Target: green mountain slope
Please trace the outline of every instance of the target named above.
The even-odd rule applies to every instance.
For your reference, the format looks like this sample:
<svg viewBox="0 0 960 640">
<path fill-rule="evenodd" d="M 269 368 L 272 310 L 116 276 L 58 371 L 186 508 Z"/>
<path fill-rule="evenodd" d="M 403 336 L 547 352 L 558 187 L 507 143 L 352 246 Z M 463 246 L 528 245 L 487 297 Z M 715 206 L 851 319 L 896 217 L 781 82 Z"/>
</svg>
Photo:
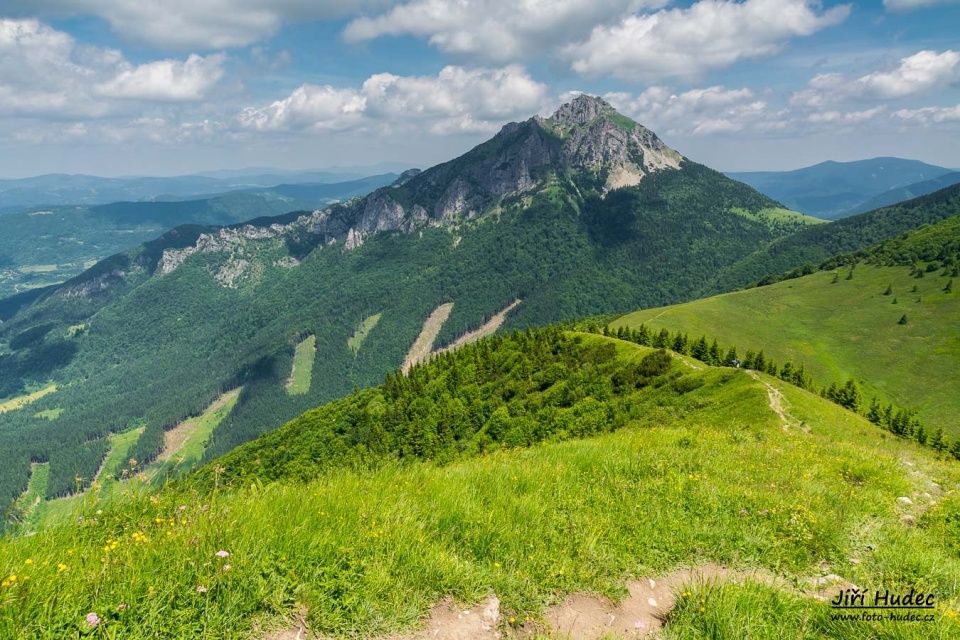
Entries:
<svg viewBox="0 0 960 640">
<path fill-rule="evenodd" d="M 960 183 L 919 198 L 833 222 L 826 225 L 812 226 L 787 237 L 776 240 L 728 268 L 722 269 L 712 284 L 712 292 L 717 293 L 751 285 L 772 274 L 780 274 L 805 265 L 815 265 L 836 255 L 858 251 L 893 238 L 900 234 L 925 224 L 930 224 L 960 214 Z"/>
<path fill-rule="evenodd" d="M 397 176 L 390 174 L 344 183 L 316 185 L 280 185 L 273 188 L 223 194 L 200 199 L 194 198 L 168 202 L 122 202 L 93 206 L 46 206 L 5 214 L 2 219 L 4 232 L 0 238 L 0 299 L 31 289 L 59 283 L 78 275 L 98 261 L 149 240 L 181 224 L 228 225 L 258 217 L 273 216 L 297 210 L 311 210 L 328 205 L 331 201 L 345 199 L 368 193 L 393 181 Z"/>
<path fill-rule="evenodd" d="M 889 190 L 878 195 L 850 210 L 849 215 L 853 215 L 892 205 L 932 193 L 951 186 L 960 183 L 960 172 L 955 171 L 932 179 Z"/>
<path fill-rule="evenodd" d="M 728 345 L 737 344 L 741 358 L 746 349 L 760 350 L 781 365 L 791 359 L 796 366 L 802 363 L 820 386 L 855 378 L 865 393 L 864 411 L 872 396 L 916 412 L 930 435 L 939 427 L 956 439 L 960 434 L 957 418 L 960 413 L 960 341 L 955 323 L 960 314 L 960 216 L 955 216 L 853 255 L 827 261 L 815 273 L 769 285 L 672 306 L 635 312 L 613 322 L 611 327 L 637 327 L 642 323 L 655 332 L 663 328 L 685 332 L 695 340 L 702 334 Z M 898 324 L 905 315 L 906 324 Z"/>
<path fill-rule="evenodd" d="M 551 117 L 506 126 L 499 135 L 459 158 L 358 199 L 309 215 L 267 219 L 228 228 L 182 227 L 155 241 L 106 260 L 79 277 L 32 300 L 19 298 L 2 328 L 5 355 L 0 355 L 0 398 L 21 395 L 25 384 L 59 383 L 58 390 L 21 410 L 0 414 L 0 494 L 13 499 L 25 489 L 30 461 L 50 461 L 49 495 L 60 495 L 88 482 L 109 447 L 108 434 L 146 423 L 145 432 L 130 453 L 142 465 L 152 460 L 162 445 L 163 430 L 200 411 L 226 390 L 244 386 L 235 410 L 214 430 L 207 456 L 220 455 L 312 407 L 380 382 L 403 362 L 430 314 L 442 304 L 454 304 L 432 347 L 446 345 L 520 299 L 521 303 L 507 316 L 506 327 L 521 327 L 690 299 L 708 285 L 711 275 L 770 242 L 810 223 L 747 187 L 683 158 L 643 127 L 624 119 L 603 101 L 584 96 Z M 295 346 L 314 335 L 315 360 L 307 393 L 288 394 Z M 364 320 L 381 315 L 356 352 L 349 344 Z M 62 410 L 53 421 L 36 417 L 52 409 Z"/>
<path fill-rule="evenodd" d="M 891 190 L 899 189 L 918 182 L 937 178 L 952 171 L 951 170 L 917 161 L 898 158 L 885 157 L 851 162 L 829 161 L 792 171 L 728 173 L 730 177 L 741 181 L 797 211 L 827 219 L 835 219 L 848 216 L 854 210 L 872 198 Z M 895 200 L 875 205 L 892 204 Z"/>
<path fill-rule="evenodd" d="M 886 436 L 863 419 L 822 399 L 762 374 L 691 365 L 626 342 L 547 329 L 484 341 L 309 414 L 239 450 L 192 478 L 154 494 L 131 486 L 127 500 L 114 505 L 89 501 L 70 523 L 0 544 L 2 584 L 0 635 L 11 638 L 56 638 L 90 631 L 87 615 L 96 614 L 99 634 L 121 637 L 261 637 L 284 626 L 339 637 L 379 637 L 422 624 L 431 606 L 450 595 L 465 608 L 495 594 L 500 610 L 487 621 L 508 637 L 549 636 L 567 594 L 584 592 L 628 600 L 627 584 L 644 596 L 618 637 L 635 637 L 666 620 L 661 637 L 950 638 L 960 633 L 956 615 L 960 569 L 956 543 L 958 465 L 912 443 Z M 853 583 L 863 589 L 935 593 L 930 619 L 920 623 L 840 621 L 826 602 Z M 682 567 L 713 568 L 713 581 L 669 578 Z M 652 606 L 646 596 L 661 581 L 666 584 Z M 472 616 L 447 616 L 448 626 Z"/>
</svg>

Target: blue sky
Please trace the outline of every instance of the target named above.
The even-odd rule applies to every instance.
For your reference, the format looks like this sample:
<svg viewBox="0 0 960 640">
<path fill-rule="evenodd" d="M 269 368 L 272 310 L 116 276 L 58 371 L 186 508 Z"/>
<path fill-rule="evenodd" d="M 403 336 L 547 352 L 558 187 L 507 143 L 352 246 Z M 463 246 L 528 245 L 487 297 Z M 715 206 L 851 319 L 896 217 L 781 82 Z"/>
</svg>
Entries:
<svg viewBox="0 0 960 640">
<path fill-rule="evenodd" d="M 341 0 L 5 0 L 0 11 L 0 176 L 13 177 L 52 172 L 165 175 L 250 166 L 295 168 L 368 165 L 387 162 L 424 167 L 460 154 L 495 133 L 506 122 L 549 113 L 577 92 L 596 93 L 656 132 L 682 154 L 721 170 L 791 169 L 829 159 L 844 161 L 891 154 L 960 169 L 960 0 L 892 0 L 856 3 L 797 0 L 514 0 Z"/>
</svg>

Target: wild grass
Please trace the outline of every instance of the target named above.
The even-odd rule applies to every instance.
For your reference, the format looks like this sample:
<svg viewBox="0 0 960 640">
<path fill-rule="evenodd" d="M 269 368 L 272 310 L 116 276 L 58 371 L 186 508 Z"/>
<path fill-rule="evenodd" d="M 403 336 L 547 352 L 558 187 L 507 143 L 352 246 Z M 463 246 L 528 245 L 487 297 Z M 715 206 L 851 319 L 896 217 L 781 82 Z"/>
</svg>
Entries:
<svg viewBox="0 0 960 640">
<path fill-rule="evenodd" d="M 0 545 L 0 638 L 59 638 L 86 633 L 103 638 L 250 637 L 257 621 L 288 619 L 305 606 L 312 630 L 344 637 L 366 637 L 415 626 L 432 604 L 449 594 L 468 604 L 496 592 L 506 615 L 535 618 L 568 593 L 582 590 L 620 598 L 627 580 L 705 562 L 768 569 L 798 587 L 794 590 L 719 585 L 692 591 L 671 617 L 664 634 L 673 638 L 777 637 L 902 638 L 958 637 L 955 615 L 960 589 L 960 554 L 956 540 L 958 467 L 915 445 L 888 437 L 858 416 L 772 378 L 760 377 L 782 389 L 791 415 L 804 427 L 786 429 L 768 406 L 766 386 L 745 374 L 732 372 L 718 385 L 716 369 L 701 374 L 712 381 L 682 396 L 683 402 L 651 411 L 624 430 L 597 438 L 502 451 L 446 467 L 417 463 L 354 471 L 337 470 L 310 482 L 222 487 L 209 494 L 171 487 L 164 491 L 132 490 L 124 503 L 104 507 L 92 493 L 69 525 L 52 527 Z M 935 623 L 925 625 L 835 626 L 826 605 L 800 593 L 809 578 L 827 570 L 862 586 L 933 591 L 939 596 Z M 913 496 L 919 526 L 904 526 L 899 496 Z M 932 508 L 923 496 L 936 480 L 945 497 Z M 95 630 L 84 619 L 91 612 L 101 619 Z M 618 350 L 628 358 L 633 345 L 618 342 Z"/>
<path fill-rule="evenodd" d="M 311 335 L 299 343 L 296 348 L 291 376 L 287 386 L 287 394 L 292 395 L 302 395 L 309 392 L 312 377 L 312 373 L 316 352 L 316 335 Z"/>
<path fill-rule="evenodd" d="M 804 277 L 678 305 L 634 312 L 612 322 L 611 327 L 647 325 L 649 329 L 687 332 L 694 340 L 701 335 L 717 338 L 724 346 L 737 345 L 741 358 L 747 349 L 763 349 L 766 356 L 781 365 L 789 359 L 806 365 L 808 371 L 821 386 L 856 378 L 864 393 L 866 405 L 872 396 L 915 411 L 928 430 L 940 427 L 952 438 L 960 437 L 960 395 L 955 391 L 960 383 L 960 345 L 955 326 L 960 313 L 960 294 L 943 292 L 947 278 L 934 271 L 919 279 L 910 276 L 909 267 L 881 267 L 860 263 L 853 271 L 853 279 L 847 279 L 850 269 L 815 273 Z M 904 326 L 897 323 L 904 313 L 909 321 Z M 893 294 L 884 296 L 888 286 Z"/>
</svg>

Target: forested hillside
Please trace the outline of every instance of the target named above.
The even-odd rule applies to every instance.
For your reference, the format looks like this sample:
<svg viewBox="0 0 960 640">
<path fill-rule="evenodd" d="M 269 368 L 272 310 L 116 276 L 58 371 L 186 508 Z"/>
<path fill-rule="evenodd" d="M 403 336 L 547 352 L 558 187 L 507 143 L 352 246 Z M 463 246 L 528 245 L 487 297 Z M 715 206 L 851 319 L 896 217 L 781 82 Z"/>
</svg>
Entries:
<svg viewBox="0 0 960 640">
<path fill-rule="evenodd" d="M 771 241 L 812 223 L 743 185 L 683 158 L 645 129 L 622 118 L 603 102 L 585 97 L 550 120 L 535 119 L 506 127 L 500 135 L 457 160 L 406 178 L 403 183 L 308 216 L 291 215 L 223 229 L 185 226 L 137 249 L 110 258 L 79 277 L 39 296 L 8 301 L 0 382 L 5 398 L 56 382 L 57 391 L 0 416 L 1 494 L 11 500 L 25 490 L 30 462 L 50 462 L 49 496 L 59 495 L 87 485 L 110 446 L 107 435 L 146 424 L 145 432 L 129 453 L 142 466 L 158 454 L 164 430 L 201 411 L 228 388 L 244 387 L 235 409 L 214 431 L 206 456 L 218 456 L 314 406 L 378 383 L 401 363 L 431 312 L 444 303 L 454 304 L 432 347 L 444 346 L 519 299 L 521 303 L 507 316 L 506 328 L 541 325 L 563 319 L 618 312 L 693 298 L 709 288 L 711 275 Z M 316 348 L 308 393 L 289 393 L 294 347 L 311 335 Z M 366 319 L 380 315 L 357 349 L 354 337 Z M 624 179 L 636 185 L 609 188 Z"/>
<path fill-rule="evenodd" d="M 839 254 L 854 252 L 893 238 L 904 232 L 960 214 L 960 183 L 912 200 L 840 220 L 829 224 L 805 228 L 790 236 L 779 239 L 720 272 L 712 284 L 713 293 L 727 291 L 753 284 L 768 276 L 784 273 L 793 268 L 808 265 L 812 268 L 823 261 Z"/>
</svg>

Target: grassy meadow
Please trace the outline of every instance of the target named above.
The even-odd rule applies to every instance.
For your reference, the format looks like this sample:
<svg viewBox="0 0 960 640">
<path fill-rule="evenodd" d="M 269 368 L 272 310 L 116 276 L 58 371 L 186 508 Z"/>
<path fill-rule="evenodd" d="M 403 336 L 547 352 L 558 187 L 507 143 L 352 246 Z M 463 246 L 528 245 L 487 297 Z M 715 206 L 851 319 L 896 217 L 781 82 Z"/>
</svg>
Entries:
<svg viewBox="0 0 960 640">
<path fill-rule="evenodd" d="M 7 399 L 0 403 L 0 414 L 20 409 L 34 402 L 39 399 L 56 392 L 57 388 L 57 384 L 50 384 L 42 388 L 32 392 L 15 397 Z"/>
<path fill-rule="evenodd" d="M 281 628 L 304 610 L 312 631 L 339 637 L 369 637 L 417 627 L 432 604 L 449 595 L 466 604 L 498 594 L 507 637 L 548 637 L 542 613 L 569 593 L 586 591 L 620 599 L 630 578 L 659 576 L 676 568 L 711 562 L 777 573 L 787 587 L 756 583 L 691 585 L 683 591 L 662 632 L 665 638 L 951 638 L 960 635 L 956 614 L 960 597 L 960 466 L 880 430 L 854 414 L 769 376 L 680 364 L 698 384 L 608 435 L 498 451 L 445 466 L 424 462 L 389 463 L 372 468 L 336 469 L 308 481 L 256 482 L 200 490 L 186 479 L 157 492 L 144 484 L 132 485 L 124 502 L 104 505 L 92 491 L 67 523 L 0 544 L 0 638 L 264 638 L 264 629 Z M 811 597 L 813 579 L 830 573 L 865 588 L 916 589 L 937 594 L 935 621 L 922 624 L 837 622 L 826 604 Z M 788 424 L 771 409 L 768 384 L 781 391 Z M 619 358 L 635 358 L 651 350 L 614 340 Z"/>
<path fill-rule="evenodd" d="M 356 357 L 363 343 L 369 334 L 376 326 L 379 323 L 382 313 L 377 313 L 364 319 L 353 335 L 348 340 L 348 346 Z"/>
<path fill-rule="evenodd" d="M 299 342 L 296 348 L 291 376 L 287 386 L 288 395 L 303 395 L 309 391 L 312 377 L 312 373 L 316 352 L 316 336 L 312 335 Z"/>
<path fill-rule="evenodd" d="M 725 348 L 736 344 L 741 358 L 747 349 L 760 350 L 781 365 L 788 360 L 803 364 L 820 386 L 855 378 L 864 392 L 866 405 L 872 396 L 915 411 L 928 428 L 941 427 L 952 438 L 960 437 L 960 393 L 956 393 L 960 383 L 960 335 L 955 324 L 960 315 L 960 291 L 946 294 L 943 290 L 950 278 L 937 272 L 926 273 L 924 278 L 911 277 L 909 267 L 886 267 L 859 263 L 856 267 L 814 273 L 807 276 L 673 306 L 634 312 L 611 322 L 611 328 L 640 326 L 686 332 L 695 340 L 701 335 L 718 339 Z M 898 323 L 905 314 L 906 324 Z"/>
</svg>

